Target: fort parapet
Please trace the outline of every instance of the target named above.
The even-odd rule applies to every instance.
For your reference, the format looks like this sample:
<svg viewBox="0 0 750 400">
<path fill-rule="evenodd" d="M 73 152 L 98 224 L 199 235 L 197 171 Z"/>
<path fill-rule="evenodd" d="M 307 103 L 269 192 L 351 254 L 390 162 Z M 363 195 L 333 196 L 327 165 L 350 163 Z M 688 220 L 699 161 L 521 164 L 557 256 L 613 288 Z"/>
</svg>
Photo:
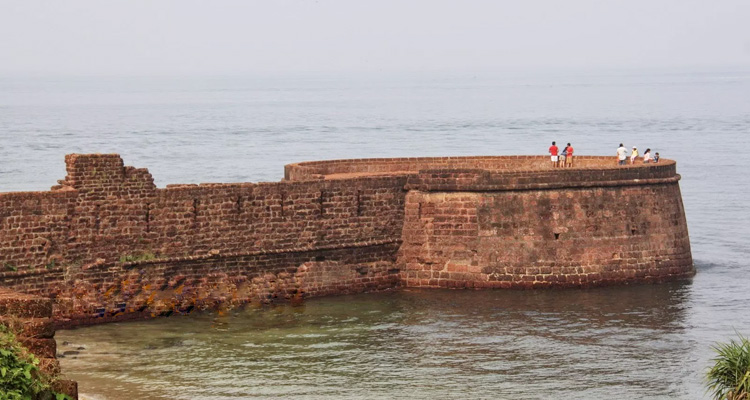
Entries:
<svg viewBox="0 0 750 400">
<path fill-rule="evenodd" d="M 618 167 L 610 157 L 577 157 L 575 169 L 551 169 L 548 157 L 534 156 L 368 159 L 309 162 L 287 165 L 281 182 L 155 186 L 149 171 L 125 166 L 117 154 L 66 155 L 67 176 L 48 192 L 0 193 L 0 288 L 54 300 L 54 319 L 63 326 L 183 312 L 226 303 L 266 302 L 332 294 L 382 290 L 400 287 L 501 288 L 582 287 L 668 280 L 694 275 L 686 222 L 674 161 Z"/>
<path fill-rule="evenodd" d="M 406 176 L 402 238 L 397 257 L 401 285 L 411 287 L 501 288 L 578 287 L 660 281 L 694 275 L 694 271 L 675 161 L 668 160 L 655 164 L 616 166 L 612 157 L 576 157 L 576 168 L 552 169 L 548 157 L 530 156 L 505 157 L 467 157 L 321 161 L 289 165 L 284 173 L 287 180 L 347 180 L 355 177 Z"/>
</svg>

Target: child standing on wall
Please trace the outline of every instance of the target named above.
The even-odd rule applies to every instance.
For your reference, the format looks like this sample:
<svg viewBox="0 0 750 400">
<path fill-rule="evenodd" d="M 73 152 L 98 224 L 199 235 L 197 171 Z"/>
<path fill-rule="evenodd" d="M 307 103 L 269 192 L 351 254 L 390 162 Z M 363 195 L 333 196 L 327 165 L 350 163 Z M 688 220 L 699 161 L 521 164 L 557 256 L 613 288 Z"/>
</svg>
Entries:
<svg viewBox="0 0 750 400">
<path fill-rule="evenodd" d="M 567 155 L 567 147 L 564 147 L 560 155 L 559 160 L 558 166 L 561 167 L 565 167 Z"/>
<path fill-rule="evenodd" d="M 570 143 L 567 143 L 567 145 L 565 151 L 567 153 L 565 161 L 565 167 L 572 167 L 573 165 L 573 152 L 574 150 Z"/>
<path fill-rule="evenodd" d="M 555 141 L 553 141 L 551 146 L 549 148 L 549 152 L 551 156 L 551 161 L 553 169 L 554 168 L 558 166 L 558 148 Z"/>
</svg>

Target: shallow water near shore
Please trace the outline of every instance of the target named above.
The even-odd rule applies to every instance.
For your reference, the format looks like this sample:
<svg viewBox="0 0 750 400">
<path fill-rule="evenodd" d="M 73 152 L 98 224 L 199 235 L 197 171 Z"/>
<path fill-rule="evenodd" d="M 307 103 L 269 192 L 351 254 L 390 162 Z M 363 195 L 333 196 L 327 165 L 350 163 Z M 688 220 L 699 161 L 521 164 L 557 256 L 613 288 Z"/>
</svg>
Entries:
<svg viewBox="0 0 750 400">
<path fill-rule="evenodd" d="M 59 332 L 60 353 L 84 347 L 60 360 L 67 375 L 81 383 L 83 393 L 106 394 L 93 397 L 104 399 L 220 399 L 264 397 L 341 398 L 537 398 L 545 392 L 564 398 L 608 399 L 615 393 L 622 398 L 699 398 L 702 394 L 701 373 L 711 355 L 708 343 L 723 338 L 716 332 L 750 322 L 743 304 L 730 305 L 709 303 L 695 294 L 707 285 L 721 284 L 706 271 L 691 282 L 582 290 L 514 291 L 412 290 L 312 299 L 299 306 L 285 305 L 207 313 L 149 321 L 112 324 Z M 710 326 L 695 320 L 696 311 L 718 307 L 723 311 L 699 318 Z M 741 320 L 727 318 L 744 314 Z"/>
<path fill-rule="evenodd" d="M 649 147 L 676 161 L 698 275 L 693 280 L 664 284 L 582 290 L 522 291 L 445 291 L 415 290 L 312 299 L 299 306 L 283 305 L 91 327 L 56 333 L 60 352 L 62 368 L 86 397 L 100 399 L 229 399 L 258 397 L 351 398 L 541 398 L 552 394 L 564 398 L 705 398 L 702 378 L 712 356 L 710 345 L 742 333 L 750 336 L 750 276 L 748 272 L 750 225 L 750 151 L 750 70 L 716 70 L 708 71 L 631 71 L 564 74 L 379 76 L 207 78 L 0 79 L 0 191 L 45 190 L 65 176 L 63 155 L 74 152 L 118 152 L 128 165 L 149 168 L 160 188 L 170 183 L 278 181 L 287 162 L 339 158 L 465 155 L 543 154 L 551 141 L 572 142 L 578 154 L 613 155 L 617 145 Z"/>
</svg>

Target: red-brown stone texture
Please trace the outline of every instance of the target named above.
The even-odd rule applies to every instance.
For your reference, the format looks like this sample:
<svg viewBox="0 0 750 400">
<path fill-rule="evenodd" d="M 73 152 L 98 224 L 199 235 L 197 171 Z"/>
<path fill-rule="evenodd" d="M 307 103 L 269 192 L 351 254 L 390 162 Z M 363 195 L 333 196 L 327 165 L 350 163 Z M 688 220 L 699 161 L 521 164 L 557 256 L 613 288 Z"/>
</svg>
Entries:
<svg viewBox="0 0 750 400">
<path fill-rule="evenodd" d="M 547 157 L 529 156 L 505 157 L 463 157 L 319 161 L 286 166 L 285 179 L 348 179 L 358 176 L 407 176 L 404 225 L 397 264 L 401 270 L 402 284 L 411 287 L 500 288 L 585 287 L 683 278 L 694 274 L 686 221 L 674 161 L 667 160 L 658 164 L 617 165 L 612 157 L 575 157 L 576 168 L 555 169 Z"/>
<path fill-rule="evenodd" d="M 392 289 L 397 287 L 510 288 L 577 287 L 656 281 L 692 276 L 694 272 L 684 211 L 674 161 L 617 167 L 613 157 L 575 157 L 575 168 L 553 170 L 547 157 L 531 156 L 368 159 L 308 162 L 285 166 L 285 180 L 275 183 L 172 185 L 158 190 L 148 170 L 124 166 L 117 154 L 66 155 L 67 176 L 48 192 L 0 193 L 0 323 L 13 324 L 24 344 L 42 359 L 43 368 L 55 375 L 60 370 L 55 355 L 54 327 L 163 315 L 229 304 L 294 300 L 312 296 Z M 60 381 L 57 389 L 75 395 L 75 382 Z"/>
<path fill-rule="evenodd" d="M 413 158 L 320 161 L 288 165 L 282 182 L 155 186 L 149 171 L 125 166 L 117 154 L 66 155 L 67 176 L 48 192 L 0 193 L 0 287 L 54 299 L 54 316 L 59 327 L 188 311 L 226 303 L 267 302 L 330 294 L 390 289 L 398 286 L 496 288 L 570 287 L 662 280 L 689 276 L 694 273 L 675 163 L 669 159 L 657 164 L 618 167 L 612 157 L 576 157 L 574 169 L 553 169 L 545 156 Z"/>
<path fill-rule="evenodd" d="M 424 189 L 409 191 L 406 203 L 406 218 L 399 261 L 405 265 L 406 286 L 498 288 L 529 288 L 559 286 L 571 287 L 669 279 L 693 274 L 689 242 L 677 179 L 647 178 L 648 184 L 618 186 L 608 182 L 599 187 L 591 187 L 589 179 L 580 186 L 569 180 L 566 187 L 552 181 L 548 183 L 557 189 L 528 189 L 541 183 L 504 183 L 506 178 L 480 172 L 449 172 L 416 178 L 412 187 Z"/>
<path fill-rule="evenodd" d="M 148 171 L 125 166 L 117 154 L 71 155 L 66 156 L 68 176 L 49 192 L 0 193 L 0 286 L 55 299 L 55 316 L 60 326 L 154 315 L 210 307 L 222 302 L 265 302 L 316 295 L 396 288 L 401 277 L 395 263 L 403 222 L 406 176 L 357 177 L 345 180 L 314 180 L 265 183 L 173 185 L 157 190 Z"/>
</svg>

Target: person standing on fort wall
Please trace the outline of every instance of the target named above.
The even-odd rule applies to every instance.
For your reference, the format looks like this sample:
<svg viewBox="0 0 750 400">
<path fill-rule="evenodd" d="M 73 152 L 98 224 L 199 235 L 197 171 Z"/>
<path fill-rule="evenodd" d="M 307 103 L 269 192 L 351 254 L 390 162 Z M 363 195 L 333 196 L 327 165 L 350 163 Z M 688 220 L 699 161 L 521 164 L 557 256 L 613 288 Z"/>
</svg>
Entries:
<svg viewBox="0 0 750 400">
<path fill-rule="evenodd" d="M 564 167 L 572 167 L 573 165 L 573 152 L 574 150 L 570 143 L 567 143 L 567 145 L 564 151 L 564 153 L 566 153 L 565 163 Z"/>
<path fill-rule="evenodd" d="M 558 166 L 558 148 L 555 141 L 553 141 L 551 146 L 549 148 L 549 152 L 551 156 L 552 167 L 554 168 Z"/>
<path fill-rule="evenodd" d="M 626 164 L 627 154 L 627 150 L 621 142 L 617 151 L 618 165 L 624 165 Z"/>
</svg>

